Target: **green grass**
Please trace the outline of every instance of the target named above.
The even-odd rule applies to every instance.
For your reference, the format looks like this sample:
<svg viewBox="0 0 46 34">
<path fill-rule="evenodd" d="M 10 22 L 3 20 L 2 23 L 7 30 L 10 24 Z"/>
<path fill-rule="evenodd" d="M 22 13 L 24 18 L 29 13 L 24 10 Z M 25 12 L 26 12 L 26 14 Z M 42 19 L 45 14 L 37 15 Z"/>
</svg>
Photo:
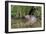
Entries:
<svg viewBox="0 0 46 34">
<path fill-rule="evenodd" d="M 35 27 L 41 27 L 41 20 L 39 19 L 39 17 L 37 18 L 37 22 L 32 25 L 30 24 L 28 25 L 28 24 L 26 24 L 28 22 L 25 19 L 22 19 L 18 17 L 21 17 L 29 14 L 29 12 L 33 6 L 15 6 L 15 5 L 11 5 L 11 16 L 14 16 L 11 18 L 11 28 L 35 28 Z M 40 16 L 41 19 L 41 7 L 40 6 L 35 6 L 36 7 L 36 10 L 33 10 L 33 12 L 32 13 L 34 16 Z M 18 18 L 18 19 L 17 19 Z"/>
</svg>

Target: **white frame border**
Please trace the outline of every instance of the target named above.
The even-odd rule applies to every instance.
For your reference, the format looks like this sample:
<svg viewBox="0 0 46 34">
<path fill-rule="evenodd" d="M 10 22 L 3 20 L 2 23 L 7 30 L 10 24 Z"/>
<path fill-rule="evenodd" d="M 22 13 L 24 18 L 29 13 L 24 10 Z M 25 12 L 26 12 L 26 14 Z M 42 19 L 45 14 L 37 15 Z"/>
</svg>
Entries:
<svg viewBox="0 0 46 34">
<path fill-rule="evenodd" d="M 9 3 L 8 6 L 8 13 L 9 11 L 8 16 L 9 14 L 8 19 L 8 32 L 12 32 L 19 31 L 27 31 L 38 30 L 43 30 L 44 28 L 44 5 L 42 4 L 33 4 L 29 3 L 31 4 L 27 3 Z M 23 28 L 15 29 L 11 29 L 11 5 L 17 5 L 28 6 L 41 6 L 42 10 L 41 8 L 42 12 L 42 17 L 41 15 L 42 19 L 42 27 L 38 28 Z"/>
</svg>

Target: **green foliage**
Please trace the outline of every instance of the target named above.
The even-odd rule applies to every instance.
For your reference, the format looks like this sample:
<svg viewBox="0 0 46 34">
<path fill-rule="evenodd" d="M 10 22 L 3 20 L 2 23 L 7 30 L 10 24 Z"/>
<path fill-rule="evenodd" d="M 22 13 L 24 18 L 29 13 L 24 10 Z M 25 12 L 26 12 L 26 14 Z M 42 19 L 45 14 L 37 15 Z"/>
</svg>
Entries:
<svg viewBox="0 0 46 34">
<path fill-rule="evenodd" d="M 32 8 L 34 6 L 22 6 L 12 5 L 11 8 L 11 14 L 12 16 L 21 17 L 29 14 L 29 12 Z M 41 7 L 39 6 L 35 6 L 36 9 L 32 11 L 34 12 L 32 14 L 36 16 L 41 16 Z"/>
<path fill-rule="evenodd" d="M 21 17 L 27 15 L 31 9 L 31 6 L 13 6 L 12 4 L 11 8 L 12 6 L 11 10 L 12 8 L 11 13 L 11 15 L 13 15 L 17 17 Z"/>
<path fill-rule="evenodd" d="M 34 10 L 33 14 L 36 16 L 41 16 L 41 7 L 39 6 L 37 7 L 36 5 L 36 10 Z"/>
</svg>

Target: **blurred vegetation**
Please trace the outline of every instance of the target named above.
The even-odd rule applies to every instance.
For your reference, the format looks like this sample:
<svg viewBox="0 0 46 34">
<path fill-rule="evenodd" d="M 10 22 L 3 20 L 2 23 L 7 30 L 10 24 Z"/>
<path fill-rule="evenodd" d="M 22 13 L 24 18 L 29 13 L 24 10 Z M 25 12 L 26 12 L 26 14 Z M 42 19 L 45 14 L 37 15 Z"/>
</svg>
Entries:
<svg viewBox="0 0 46 34">
<path fill-rule="evenodd" d="M 41 25 L 41 21 L 38 17 L 38 19 L 37 23 L 36 23 L 32 25 L 28 24 L 30 25 L 26 25 L 25 23 L 26 21 L 22 19 L 16 19 L 17 18 L 22 17 L 29 14 L 29 13 L 33 6 L 19 6 L 21 5 L 17 6 L 19 5 L 11 5 L 11 16 L 13 16 L 11 19 L 11 27 L 14 28 L 20 28 L 33 27 L 40 27 Z M 37 9 L 33 10 L 32 14 L 35 16 L 37 16 L 41 18 L 41 7 L 39 6 L 34 6 L 35 8 Z M 15 19 L 13 18 L 14 16 L 15 18 Z"/>
<path fill-rule="evenodd" d="M 11 6 L 12 9 L 11 10 L 12 15 L 11 13 L 12 16 L 21 17 L 27 15 L 28 15 L 29 11 L 31 10 L 31 6 Z"/>
</svg>

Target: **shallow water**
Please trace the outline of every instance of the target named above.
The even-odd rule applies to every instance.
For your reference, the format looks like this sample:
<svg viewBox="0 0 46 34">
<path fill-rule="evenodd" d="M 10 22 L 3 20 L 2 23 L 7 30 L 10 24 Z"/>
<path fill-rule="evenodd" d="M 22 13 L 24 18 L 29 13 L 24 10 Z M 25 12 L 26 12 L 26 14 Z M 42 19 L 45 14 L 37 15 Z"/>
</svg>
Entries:
<svg viewBox="0 0 46 34">
<path fill-rule="evenodd" d="M 37 27 L 41 27 L 41 21 L 40 20 L 36 20 L 38 21 L 32 25 L 31 24 L 27 24 L 26 25 L 27 21 L 26 19 L 17 19 L 11 18 L 11 28 L 32 28 Z"/>
</svg>

